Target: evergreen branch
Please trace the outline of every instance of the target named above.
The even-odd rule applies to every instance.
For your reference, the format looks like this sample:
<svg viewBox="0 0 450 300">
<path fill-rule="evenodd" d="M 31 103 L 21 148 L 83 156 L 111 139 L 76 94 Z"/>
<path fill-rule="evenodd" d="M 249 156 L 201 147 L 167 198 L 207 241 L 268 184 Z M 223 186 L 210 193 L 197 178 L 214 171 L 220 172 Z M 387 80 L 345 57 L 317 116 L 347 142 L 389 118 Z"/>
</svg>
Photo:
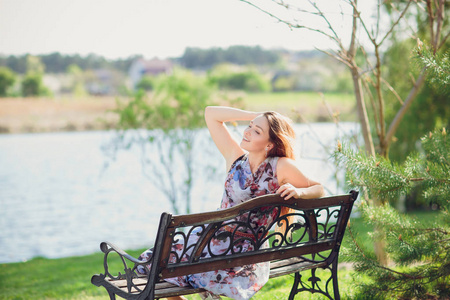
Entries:
<svg viewBox="0 0 450 300">
<path fill-rule="evenodd" d="M 350 226 L 348 226 L 348 231 L 350 235 L 355 246 L 362 256 L 366 259 L 374 266 L 380 269 L 399 275 L 405 278 L 413 280 L 422 279 L 427 278 L 424 276 L 416 276 L 401 272 L 399 272 L 390 268 L 381 265 L 375 260 L 367 256 L 359 245 L 354 236 Z"/>
<path fill-rule="evenodd" d="M 427 228 L 423 229 L 419 229 L 422 231 L 433 232 L 435 231 L 441 233 L 445 235 L 449 235 L 450 233 L 440 228 Z"/>
<path fill-rule="evenodd" d="M 350 235 L 355 246 L 360 253 L 365 259 L 366 257 L 366 256 L 364 252 L 361 248 L 356 240 L 356 238 L 355 238 L 351 229 L 351 226 L 349 225 L 348 224 L 347 228 Z"/>
<path fill-rule="evenodd" d="M 345 152 L 340 152 L 348 159 L 346 160 L 355 163 L 355 165 L 359 165 L 360 166 L 365 167 L 366 170 L 370 170 L 374 169 L 372 164 L 369 164 L 365 162 L 362 162 L 358 160 L 352 156 L 349 155 Z M 409 178 L 402 174 L 396 172 L 381 165 L 379 161 L 375 163 L 377 169 L 380 170 L 382 167 L 382 171 L 390 173 L 398 177 L 400 177 L 404 180 L 408 182 Z M 373 157 L 363 157 L 366 159 L 373 159 Z M 419 178 L 412 178 L 416 181 L 420 181 Z M 383 158 L 379 157 L 375 157 L 381 160 L 383 160 Z"/>
</svg>

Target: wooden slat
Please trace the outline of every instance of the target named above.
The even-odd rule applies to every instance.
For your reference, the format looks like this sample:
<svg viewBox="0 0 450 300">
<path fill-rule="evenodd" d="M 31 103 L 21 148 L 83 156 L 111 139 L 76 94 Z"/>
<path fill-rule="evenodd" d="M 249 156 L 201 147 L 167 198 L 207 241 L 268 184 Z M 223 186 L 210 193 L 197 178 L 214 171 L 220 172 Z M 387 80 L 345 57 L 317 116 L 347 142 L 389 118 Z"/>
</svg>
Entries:
<svg viewBox="0 0 450 300">
<path fill-rule="evenodd" d="M 278 277 L 280 276 L 302 271 L 310 269 L 315 268 L 326 266 L 326 262 L 318 263 L 304 262 L 300 262 L 294 264 L 288 265 L 273 269 L 271 268 L 269 277 L 272 278 Z"/>
<path fill-rule="evenodd" d="M 200 289 L 200 288 L 195 289 L 191 287 L 179 287 L 175 285 L 173 285 L 173 287 L 160 290 L 155 290 L 155 296 L 156 298 L 160 298 L 165 297 L 163 298 L 174 296 L 185 295 L 197 293 L 204 291 L 204 289 Z"/>
<path fill-rule="evenodd" d="M 156 286 L 156 289 L 162 289 L 177 286 L 173 284 L 166 281 L 163 282 L 159 283 L 158 283 L 154 286 Z"/>
<path fill-rule="evenodd" d="M 351 195 L 346 195 L 332 196 L 309 200 L 292 198 L 288 200 L 286 200 L 278 194 L 272 194 L 270 195 L 260 196 L 226 209 L 216 211 L 184 215 L 177 215 L 173 216 L 173 223 L 170 225 L 176 227 L 181 225 L 182 222 L 186 226 L 194 226 L 200 224 L 206 224 L 228 220 L 233 217 L 236 216 L 245 211 L 251 210 L 261 206 L 274 205 L 278 204 L 283 206 L 287 206 L 299 210 L 304 210 L 317 209 L 336 206 L 339 206 L 345 203 L 350 203 L 354 201 Z"/>
<path fill-rule="evenodd" d="M 273 261 L 270 264 L 270 268 L 273 269 L 288 265 L 296 263 L 305 261 L 306 260 L 301 257 L 293 257 L 295 258 L 290 258 L 281 260 Z"/>
<path fill-rule="evenodd" d="M 107 279 L 107 281 L 109 281 L 115 285 L 115 286 L 120 287 L 127 287 L 127 283 L 126 279 L 119 280 L 115 280 Z M 135 279 L 133 279 L 133 283 L 138 286 L 141 285 L 146 285 L 147 283 L 147 279 L 139 278 Z"/>
</svg>

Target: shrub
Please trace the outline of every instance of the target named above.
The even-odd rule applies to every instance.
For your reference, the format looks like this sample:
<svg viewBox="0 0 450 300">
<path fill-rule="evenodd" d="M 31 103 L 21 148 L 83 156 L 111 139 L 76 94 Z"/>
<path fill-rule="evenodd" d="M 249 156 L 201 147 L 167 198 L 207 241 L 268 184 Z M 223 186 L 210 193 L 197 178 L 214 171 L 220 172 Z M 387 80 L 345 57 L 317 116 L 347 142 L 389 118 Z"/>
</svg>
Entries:
<svg viewBox="0 0 450 300">
<path fill-rule="evenodd" d="M 208 75 L 209 81 L 217 85 L 220 89 L 235 90 L 243 90 L 249 92 L 267 92 L 271 90 L 271 87 L 269 81 L 263 77 L 264 76 L 257 71 L 252 69 L 233 69 L 233 67 L 228 65 L 222 65 L 213 69 Z"/>
<path fill-rule="evenodd" d="M 0 97 L 2 97 L 7 96 L 9 88 L 13 85 L 16 79 L 16 75 L 13 71 L 6 67 L 0 67 Z"/>
</svg>

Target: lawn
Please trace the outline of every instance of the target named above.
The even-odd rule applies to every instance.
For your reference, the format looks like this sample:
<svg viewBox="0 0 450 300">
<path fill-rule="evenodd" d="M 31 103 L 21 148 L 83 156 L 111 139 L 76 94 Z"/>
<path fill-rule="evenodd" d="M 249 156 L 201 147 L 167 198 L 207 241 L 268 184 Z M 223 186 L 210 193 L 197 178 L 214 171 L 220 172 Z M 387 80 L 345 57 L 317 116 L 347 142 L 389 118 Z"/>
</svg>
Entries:
<svg viewBox="0 0 450 300">
<path fill-rule="evenodd" d="M 85 256 L 54 259 L 36 258 L 26 262 L 18 263 L 0 264 L 0 299 L 109 299 L 106 292 L 103 288 L 98 288 L 90 283 L 90 279 L 93 274 L 102 272 L 103 257 L 99 249 L 98 253 Z M 270 280 L 253 299 L 286 299 L 293 281 L 293 276 L 289 275 Z M 340 289 L 342 299 L 354 299 L 353 295 L 355 279 L 353 277 L 354 273 L 349 263 L 342 263 L 338 273 Z M 353 218 L 351 222 L 352 230 L 359 233 L 359 238 L 369 248 L 371 241 L 368 235 L 371 229 L 360 219 Z M 427 212 L 420 212 L 420 218 L 417 219 L 423 222 L 431 222 L 436 216 L 437 212 L 431 211 Z M 300 299 L 325 299 L 317 294 L 311 295 L 304 292 Z M 137 257 L 144 249 L 128 251 L 131 255 Z M 348 233 L 346 233 L 343 246 L 350 241 Z M 201 299 L 196 295 L 191 295 L 188 299 Z"/>
<path fill-rule="evenodd" d="M 338 115 L 340 121 L 357 121 L 356 108 L 353 94 L 345 94 L 329 93 L 325 94 L 314 92 L 284 92 L 282 93 L 258 93 L 246 94 L 242 96 L 243 101 L 246 109 L 259 111 L 264 110 L 274 110 L 279 112 L 288 116 L 297 122 L 309 121 L 310 122 L 329 122 L 333 121 L 329 113 Z"/>
</svg>

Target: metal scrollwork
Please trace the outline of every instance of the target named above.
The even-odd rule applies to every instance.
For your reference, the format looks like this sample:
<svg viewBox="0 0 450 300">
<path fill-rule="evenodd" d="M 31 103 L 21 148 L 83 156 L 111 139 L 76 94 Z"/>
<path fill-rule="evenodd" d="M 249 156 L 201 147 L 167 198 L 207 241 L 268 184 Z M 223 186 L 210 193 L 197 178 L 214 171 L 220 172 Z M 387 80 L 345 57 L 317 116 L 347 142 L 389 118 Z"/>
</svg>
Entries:
<svg viewBox="0 0 450 300">
<path fill-rule="evenodd" d="M 318 239 L 323 239 L 332 238 L 334 235 L 336 227 L 336 221 L 334 221 L 338 218 L 339 214 L 339 208 L 332 208 L 330 211 L 330 208 L 324 208 L 316 211 L 316 215 L 317 219 L 321 219 L 322 216 L 326 219 L 322 222 L 318 223 L 319 234 Z"/>
<path fill-rule="evenodd" d="M 170 254 L 170 263 L 178 263 L 189 260 L 192 251 L 195 247 L 196 243 L 189 244 L 189 240 L 191 239 L 191 236 L 201 236 L 205 229 L 205 225 L 203 223 L 202 225 L 194 226 L 188 228 L 186 233 L 186 227 L 181 227 L 181 230 L 177 231 L 173 234 L 172 241 L 172 245 L 174 245 Z"/>
<path fill-rule="evenodd" d="M 310 241 L 309 231 L 310 221 L 305 212 L 301 210 L 283 215 L 280 214 L 281 208 L 280 204 L 271 206 L 259 207 L 250 211 L 243 213 L 232 219 L 214 224 L 206 224 L 185 228 L 180 227 L 173 233 L 170 263 L 179 263 L 190 259 L 193 251 L 202 241 L 204 248 L 200 258 L 211 257 L 217 257 L 232 254 L 236 254 L 260 249 L 270 245 L 271 248 L 278 248 L 288 246 L 293 246 Z M 200 237 L 210 230 L 215 231 L 208 236 L 206 244 Z M 222 247 L 218 253 L 214 246 L 220 243 Z M 330 214 L 327 210 L 328 217 L 326 223 L 328 224 L 330 218 Z M 285 229 L 283 230 L 273 230 L 277 227 Z M 196 234 L 195 238 L 191 237 Z"/>
</svg>

